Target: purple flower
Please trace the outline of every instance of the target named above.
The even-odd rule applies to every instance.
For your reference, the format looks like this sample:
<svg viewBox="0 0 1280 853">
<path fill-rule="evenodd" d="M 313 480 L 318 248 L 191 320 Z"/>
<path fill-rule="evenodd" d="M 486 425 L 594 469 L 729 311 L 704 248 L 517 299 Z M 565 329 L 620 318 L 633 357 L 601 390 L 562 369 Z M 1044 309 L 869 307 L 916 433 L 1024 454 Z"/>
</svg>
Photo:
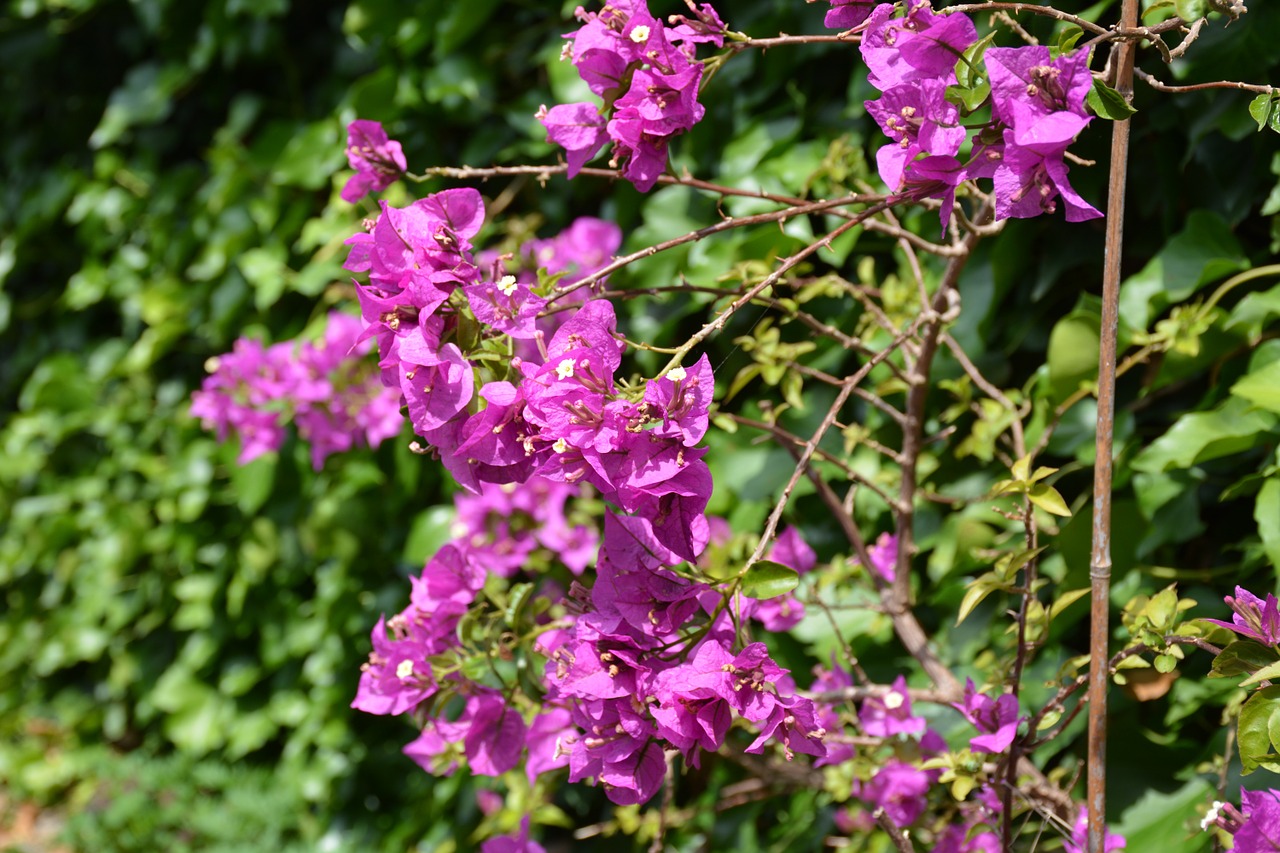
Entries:
<svg viewBox="0 0 1280 853">
<path fill-rule="evenodd" d="M 1254 792 L 1241 789 L 1242 806 L 1245 816 L 1243 826 L 1233 834 L 1234 848 L 1237 853 L 1257 853 L 1280 850 L 1280 792 L 1273 790 Z"/>
<path fill-rule="evenodd" d="M 833 652 L 830 669 L 819 666 L 814 667 L 815 678 L 810 688 L 811 693 L 819 693 L 836 691 L 853 686 L 852 675 L 837 664 Z M 853 745 L 839 740 L 826 741 L 827 754 L 814 762 L 815 767 L 840 764 L 853 758 L 855 753 Z M 816 703 L 817 713 L 816 721 L 827 733 L 843 731 L 843 722 L 834 705 L 825 703 Z"/>
<path fill-rule="evenodd" d="M 348 125 L 348 143 L 346 151 L 350 166 L 357 171 L 346 183 L 341 193 L 342 199 L 350 203 L 357 202 L 370 192 L 381 191 L 394 182 L 405 172 L 407 165 L 400 143 L 389 139 L 379 121 L 357 120 Z"/>
<path fill-rule="evenodd" d="M 878 771 L 869 782 L 862 783 L 855 781 L 852 794 L 874 808 L 883 808 L 887 816 L 900 827 L 905 827 L 915 822 L 925 810 L 927 794 L 932 784 L 930 776 L 922 770 L 900 761 L 892 760 Z"/>
<path fill-rule="evenodd" d="M 547 141 L 557 143 L 566 150 L 568 177 L 573 178 L 586 163 L 596 156 L 609 140 L 605 120 L 593 104 L 579 103 L 556 105 L 549 110 L 543 105 L 535 116 L 547 128 Z"/>
<path fill-rule="evenodd" d="M 971 679 L 967 679 L 963 703 L 952 704 L 983 734 L 970 740 L 971 749 L 977 752 L 998 754 L 1004 752 L 1014 740 L 1019 722 L 1017 698 L 1011 694 L 1004 694 L 994 700 L 977 691 Z"/>
<path fill-rule="evenodd" d="M 1088 67 L 1088 51 L 1083 50 L 1051 60 L 1048 46 L 1025 46 L 1016 48 L 989 48 L 984 56 L 992 89 L 993 112 L 996 118 L 1008 125 L 1030 124 L 1055 113 L 1067 112 L 1086 118 L 1085 101 L 1093 82 Z M 1022 107 L 1021 113 L 1013 108 Z"/>
<path fill-rule="evenodd" d="M 865 700 L 859 713 L 859 722 L 866 733 L 874 737 L 890 738 L 899 735 L 914 735 L 923 733 L 926 727 L 925 718 L 913 716 L 911 702 L 904 677 L 899 675 L 888 692 L 883 697 L 873 696 Z"/>
<path fill-rule="evenodd" d="M 946 81 L 929 77 L 887 89 L 879 100 L 865 102 L 866 108 L 893 143 L 882 147 L 877 152 L 878 173 L 892 192 L 902 188 L 904 168 L 920 155 L 955 156 L 966 138 L 965 129 L 959 125 L 959 113 L 957 107 L 945 99 Z"/>
<path fill-rule="evenodd" d="M 868 556 L 871 563 L 870 570 L 887 582 L 893 583 L 896 575 L 897 539 L 895 534 L 886 532 L 881 534 L 873 545 L 867 548 Z"/>
<path fill-rule="evenodd" d="M 877 0 L 830 0 L 831 7 L 826 13 L 824 20 L 824 26 L 834 29 L 851 29 L 863 23 L 870 15 L 873 9 L 877 4 Z"/>
<path fill-rule="evenodd" d="M 940 15 L 933 13 L 928 0 L 913 1 L 905 17 L 894 18 L 897 6 L 887 3 L 877 6 L 870 14 L 860 47 L 863 59 L 869 70 L 868 80 L 879 90 L 884 91 L 907 82 L 932 78 L 951 84 L 955 82 L 955 66 L 960 56 L 977 38 L 975 24 L 964 14 Z"/>
<path fill-rule="evenodd" d="M 1005 132 L 1005 152 L 993 175 L 996 195 L 996 219 L 1033 217 L 1056 211 L 1056 200 L 1060 195 L 1066 204 L 1066 219 L 1070 222 L 1084 221 L 1104 216 L 1072 189 L 1067 180 L 1068 170 L 1063 159 L 1067 143 L 1050 142 L 1040 146 L 1033 137 L 1024 137 L 1025 144 L 1017 144 L 1013 138 L 1017 132 L 1008 128 Z M 1053 126 L 1046 121 L 1045 129 L 1054 134 Z"/>
<path fill-rule="evenodd" d="M 1082 804 L 1079 809 L 1078 816 L 1073 828 L 1071 838 L 1064 841 L 1064 853 L 1082 853 L 1086 849 L 1088 838 L 1088 825 L 1087 808 Z M 1106 831 L 1104 839 L 1104 853 L 1125 848 L 1127 842 L 1122 836 Z M 1249 853 L 1237 846 L 1238 853 Z M 1267 848 L 1256 848 L 1262 850 Z"/>
<path fill-rule="evenodd" d="M 1241 789 L 1241 807 L 1245 813 L 1230 803 L 1215 802 L 1201 824 L 1203 830 L 1214 824 L 1233 835 L 1233 849 L 1239 853 L 1264 853 L 1268 851 L 1280 851 L 1280 791 L 1272 790 L 1254 792 Z"/>
<path fill-rule="evenodd" d="M 760 724 L 760 732 L 756 740 L 746 748 L 745 752 L 758 754 L 762 752 L 764 743 L 772 737 L 782 744 L 785 760 L 792 760 L 796 751 L 822 759 L 828 754 L 822 738 L 827 734 L 821 723 L 817 706 L 809 699 L 792 695 L 778 698 L 769 714 Z"/>
<path fill-rule="evenodd" d="M 1060 194 L 1067 207 L 1067 221 L 1081 221 L 1103 216 L 1069 186 L 1064 158 L 1065 150 L 1091 120 L 1083 107 L 1092 82 L 1085 50 L 1050 60 L 1047 46 L 1027 46 L 1018 48 L 992 48 L 984 54 L 992 88 L 992 115 L 1007 126 L 1003 133 L 1004 149 L 993 172 L 997 199 L 996 218 L 1025 218 L 1056 210 L 1055 200 Z M 980 165 L 984 172 L 991 162 L 989 158 Z"/>
<path fill-rule="evenodd" d="M 1224 601 L 1234 611 L 1231 623 L 1214 619 L 1203 620 L 1229 629 L 1241 636 L 1252 638 L 1268 646 L 1274 646 L 1280 643 L 1280 610 L 1277 603 L 1277 597 L 1271 593 L 1267 594 L 1265 601 L 1238 585 L 1235 590 L 1235 596 L 1225 596 Z"/>
<path fill-rule="evenodd" d="M 313 467 L 319 471 L 328 456 L 363 443 L 376 448 L 384 439 L 398 434 L 403 424 L 397 393 L 382 386 L 371 364 L 362 359 L 372 344 L 361 336 L 364 325 L 355 317 L 335 312 L 330 314 L 323 340 L 314 343 L 287 341 L 264 349 L 260 343 L 245 339 L 237 341 L 232 352 L 211 360 L 212 373 L 192 398 L 191 412 L 224 441 L 231 430 L 241 436 L 240 465 L 277 448 L 285 441 L 285 420 L 291 415 L 301 439 L 311 445 Z"/>
</svg>

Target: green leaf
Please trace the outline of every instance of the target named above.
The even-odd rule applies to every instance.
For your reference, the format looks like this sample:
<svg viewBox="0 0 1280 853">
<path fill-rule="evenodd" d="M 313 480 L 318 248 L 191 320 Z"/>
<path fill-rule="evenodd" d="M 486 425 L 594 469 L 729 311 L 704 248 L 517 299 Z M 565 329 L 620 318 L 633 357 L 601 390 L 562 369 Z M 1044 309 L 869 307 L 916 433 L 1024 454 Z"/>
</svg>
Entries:
<svg viewBox="0 0 1280 853">
<path fill-rule="evenodd" d="M 1244 774 L 1249 774 L 1261 766 L 1274 772 L 1280 771 L 1280 757 L 1272 751 L 1272 732 L 1280 725 L 1280 694 L 1280 687 L 1273 686 L 1256 692 L 1245 703 L 1239 716 L 1237 740 Z"/>
<path fill-rule="evenodd" d="M 1280 414 L 1280 361 L 1275 361 L 1247 374 L 1232 386 L 1231 393 L 1247 400 L 1261 408 Z"/>
<path fill-rule="evenodd" d="M 1185 21 L 1194 21 L 1205 16 L 1208 10 L 1208 5 L 1207 0 L 1174 0 L 1174 3 L 1177 15 Z"/>
<path fill-rule="evenodd" d="M 962 107 L 966 114 L 971 113 L 979 109 L 989 96 L 991 91 L 989 82 L 984 81 L 974 87 L 947 86 L 945 96 L 947 100 Z"/>
<path fill-rule="evenodd" d="M 1268 126 L 1275 110 L 1275 101 L 1271 93 L 1263 93 L 1254 98 L 1249 105 L 1249 113 L 1257 123 L 1259 132 Z"/>
<path fill-rule="evenodd" d="M 982 79 L 979 71 L 984 53 L 994 40 L 995 32 L 988 34 L 965 50 L 961 59 L 956 62 L 956 78 L 960 88 L 971 89 Z"/>
<path fill-rule="evenodd" d="M 1280 286 L 1274 286 L 1270 290 L 1246 294 L 1231 311 L 1225 327 L 1229 331 L 1243 326 L 1241 330 L 1252 342 L 1260 338 L 1264 327 L 1274 315 L 1280 315 Z"/>
<path fill-rule="evenodd" d="M 749 598 L 760 600 L 773 598 L 788 593 L 796 587 L 799 581 L 799 575 L 794 569 L 772 561 L 762 560 L 751 566 L 742 580 L 741 590 L 743 595 Z"/>
<path fill-rule="evenodd" d="M 1177 660 L 1173 655 L 1165 654 L 1156 656 L 1154 660 L 1154 666 L 1157 671 L 1161 673 L 1167 673 L 1171 672 L 1176 668 Z"/>
<path fill-rule="evenodd" d="M 1051 606 L 1049 613 L 1049 619 L 1052 620 L 1073 603 L 1081 598 L 1090 594 L 1091 590 L 1089 586 L 1064 593 L 1055 600 Z"/>
<path fill-rule="evenodd" d="M 1083 29 L 1073 24 L 1065 27 L 1060 31 L 1055 42 L 1051 55 L 1055 58 L 1071 52 L 1084 33 Z"/>
<path fill-rule="evenodd" d="M 1159 851 L 1163 853 L 1201 853 L 1208 849 L 1208 840 L 1205 834 L 1189 836 L 1185 828 L 1185 816 L 1212 796 L 1212 786 L 1202 778 L 1198 777 L 1189 781 L 1179 789 L 1165 793 L 1148 788 L 1137 801 L 1125 810 L 1119 822 L 1111 828 L 1128 840 L 1127 849 L 1134 851 Z"/>
<path fill-rule="evenodd" d="M 1255 505 L 1254 517 L 1257 523 L 1264 550 L 1273 566 L 1280 570 L 1280 475 L 1274 475 L 1263 484 L 1258 494 Z"/>
<path fill-rule="evenodd" d="M 1191 413 L 1180 418 L 1169 431 L 1148 446 L 1133 459 L 1132 466 L 1135 470 L 1152 472 L 1189 468 L 1200 463 L 1250 449 L 1258 444 L 1260 434 L 1270 434 L 1277 422 L 1277 417 L 1269 412 L 1253 409 L 1243 398 L 1233 397 L 1213 411 Z"/>
<path fill-rule="evenodd" d="M 1277 662 L 1280 657 L 1275 651 L 1251 640 L 1238 640 L 1227 645 L 1214 659 L 1209 677 L 1214 678 L 1231 677 L 1243 674 L 1249 674 Z"/>
<path fill-rule="evenodd" d="M 1137 112 L 1119 92 L 1096 79 L 1087 97 L 1087 104 L 1097 116 L 1111 120 L 1124 120 Z"/>
<path fill-rule="evenodd" d="M 961 624 L 978 604 L 1000 587 L 988 573 L 975 580 L 966 592 L 959 609 L 956 625 Z"/>
<path fill-rule="evenodd" d="M 1049 382 L 1051 393 L 1055 401 L 1061 401 L 1077 391 L 1081 383 L 1095 381 L 1097 374 L 1100 336 L 1098 319 L 1080 314 L 1073 314 L 1055 323 L 1049 338 L 1047 357 Z"/>
<path fill-rule="evenodd" d="M 513 585 L 509 593 L 509 601 L 504 612 L 504 620 L 509 627 L 516 628 L 520 626 L 522 614 L 533 592 L 533 584 L 525 582 Z"/>
<path fill-rule="evenodd" d="M 1028 491 L 1028 499 L 1036 506 L 1052 514 L 1069 518 L 1072 514 L 1061 495 L 1052 487 L 1044 483 L 1037 483 Z"/>
<path fill-rule="evenodd" d="M 1240 682 L 1239 686 L 1246 687 L 1265 681 L 1271 681 L 1280 679 L 1280 660 L 1261 668 L 1245 679 Z"/>
</svg>

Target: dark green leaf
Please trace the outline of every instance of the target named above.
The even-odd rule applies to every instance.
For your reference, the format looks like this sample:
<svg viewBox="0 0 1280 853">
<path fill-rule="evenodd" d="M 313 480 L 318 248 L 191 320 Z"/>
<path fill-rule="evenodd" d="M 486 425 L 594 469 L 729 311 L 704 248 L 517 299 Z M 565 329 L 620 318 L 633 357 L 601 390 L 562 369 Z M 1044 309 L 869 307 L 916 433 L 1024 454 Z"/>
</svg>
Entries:
<svg viewBox="0 0 1280 853">
<path fill-rule="evenodd" d="M 1260 767 L 1274 770 L 1280 766 L 1280 758 L 1272 749 L 1272 731 L 1280 722 L 1274 720 L 1280 713 L 1280 687 L 1269 687 L 1255 693 L 1247 700 L 1240 713 L 1237 740 L 1244 773 L 1248 774 Z"/>
<path fill-rule="evenodd" d="M 1239 640 L 1229 644 L 1214 658 L 1210 677 L 1231 677 L 1244 674 L 1249 674 L 1277 662 L 1280 657 L 1275 651 L 1251 640 Z"/>
<path fill-rule="evenodd" d="M 1120 93 L 1096 79 L 1087 97 L 1088 104 L 1095 114 L 1102 118 L 1113 120 L 1124 120 L 1133 115 L 1136 111 Z"/>
</svg>

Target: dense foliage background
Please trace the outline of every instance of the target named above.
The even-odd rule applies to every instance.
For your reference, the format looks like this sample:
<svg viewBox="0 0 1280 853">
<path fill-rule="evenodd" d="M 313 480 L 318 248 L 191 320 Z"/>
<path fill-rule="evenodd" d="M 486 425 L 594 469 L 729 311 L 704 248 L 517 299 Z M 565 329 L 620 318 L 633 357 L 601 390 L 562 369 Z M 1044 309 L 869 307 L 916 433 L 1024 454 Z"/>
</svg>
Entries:
<svg viewBox="0 0 1280 853">
<path fill-rule="evenodd" d="M 206 362 L 244 333 L 282 341 L 350 299 L 342 243 L 364 214 L 336 198 L 345 175 L 344 124 L 357 116 L 382 121 L 416 167 L 555 161 L 533 116 L 540 103 L 572 100 L 576 75 L 556 58 L 575 3 L 419 0 L 204 2 L 173 0 L 8 0 L 0 24 L 0 158 L 0 596 L 0 785 L 6 799 L 59 806 L 75 849 L 316 849 L 463 849 L 480 818 L 468 779 L 430 780 L 399 754 L 407 729 L 348 710 L 373 620 L 404 605 L 407 577 L 448 533 L 450 487 L 400 442 L 335 458 L 318 474 L 297 442 L 244 468 L 185 414 Z M 1235 273 L 1268 263 L 1280 238 L 1280 160 L 1272 133 L 1258 134 L 1243 93 L 1160 94 L 1138 87 L 1121 342 L 1160 349 L 1122 377 L 1114 554 L 1116 607 L 1175 582 L 1211 616 L 1236 582 L 1273 590 L 1280 556 L 1279 404 L 1230 394 L 1236 379 L 1280 362 L 1280 291 L 1266 275 L 1234 287 L 1212 310 L 1186 310 Z M 744 54 L 725 64 L 704 95 L 709 116 L 674 149 L 674 165 L 722 183 L 824 195 L 876 179 L 866 163 L 877 136 L 860 103 L 872 95 L 848 46 L 820 45 Z M 1052 405 L 1069 397 L 1095 371 L 1102 226 L 1045 219 L 1014 223 L 965 270 L 962 317 L 952 330 L 991 381 Z M 1188 807 L 1211 798 L 1232 685 L 1202 679 L 1209 662 L 1190 656 L 1185 677 L 1154 702 L 1116 691 L 1112 735 L 1112 814 L 1130 833 L 1130 849 L 1207 850 L 1181 823 Z M 980 499 L 993 481 L 991 423 L 955 403 L 968 393 L 959 382 L 938 389 L 933 427 L 958 431 L 929 461 L 929 489 L 970 502 L 963 511 L 919 515 L 928 627 L 941 631 L 950 662 L 980 660 L 1005 632 L 994 599 L 957 630 L 949 629 L 968 577 L 984 570 L 1005 526 Z M 683 187 L 643 195 L 598 179 L 488 182 L 493 242 L 552 232 L 578 214 L 602 215 L 623 225 L 629 251 L 715 220 L 715 200 Z M 821 791 L 795 793 L 784 809 L 748 804 L 716 816 L 713 806 L 730 770 L 717 763 L 688 790 L 685 840 L 787 850 L 817 847 L 833 818 Z M 793 249 L 823 223 L 802 220 L 740 231 L 665 253 L 614 278 L 618 287 L 709 286 Z M 1171 74 L 1152 54 L 1141 65 L 1164 79 L 1274 81 L 1280 10 L 1261 3 L 1232 28 L 1215 24 Z M 1086 585 L 1092 418 L 1088 400 L 1072 408 L 1046 459 L 1077 516 L 1053 539 L 1046 571 L 1068 589 Z M 793 460 L 742 433 L 713 439 L 714 511 L 746 530 L 764 517 Z M 775 317 L 775 343 L 734 347 L 760 317 L 748 316 L 712 345 L 723 386 L 756 364 L 727 410 L 757 417 L 763 400 L 781 401 L 767 371 L 806 335 Z M 890 238 L 859 231 L 824 253 L 809 274 L 834 270 L 910 300 Z M 758 0 L 720 9 L 731 27 L 757 35 L 822 31 L 822 8 L 795 0 Z M 697 298 L 626 302 L 632 336 L 667 342 L 692 329 L 705 303 Z M 888 682 L 906 663 L 883 620 L 862 611 L 841 624 L 869 672 Z M 1056 620 L 1037 678 L 1082 649 L 1087 607 L 1078 604 Z M 1104 165 L 1072 171 L 1078 190 L 1103 203 L 1108 129 L 1096 121 L 1078 151 Z M 801 492 L 796 517 L 824 560 L 840 549 L 817 501 Z M 801 675 L 828 650 L 831 641 L 817 628 L 778 653 Z M 617 819 L 587 794 L 566 793 L 558 804 L 570 826 Z M 829 324 L 856 328 L 861 309 L 825 295 L 817 303 Z M 1103 1 L 1087 13 L 1108 22 L 1115 5 Z"/>
</svg>

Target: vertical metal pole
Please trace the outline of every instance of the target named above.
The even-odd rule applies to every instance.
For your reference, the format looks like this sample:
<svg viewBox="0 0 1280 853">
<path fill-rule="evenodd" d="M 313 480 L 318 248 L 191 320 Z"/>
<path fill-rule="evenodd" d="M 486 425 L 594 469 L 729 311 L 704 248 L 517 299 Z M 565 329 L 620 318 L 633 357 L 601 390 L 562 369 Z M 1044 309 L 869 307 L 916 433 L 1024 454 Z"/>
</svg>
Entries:
<svg viewBox="0 0 1280 853">
<path fill-rule="evenodd" d="M 1107 690 L 1109 679 L 1109 609 L 1112 467 L 1112 451 L 1115 409 L 1115 382 L 1118 316 L 1118 296 L 1121 273 L 1124 210 L 1130 128 L 1128 119 L 1114 122 L 1111 152 L 1100 339 L 1091 568 L 1091 619 L 1088 734 L 1087 799 L 1089 853 L 1105 853 L 1106 781 Z M 1116 88 L 1127 100 L 1131 99 L 1135 45 L 1130 40 L 1120 40 L 1113 56 Z M 1129 30 L 1137 25 L 1138 0 L 1123 0 L 1121 26 Z"/>
</svg>

